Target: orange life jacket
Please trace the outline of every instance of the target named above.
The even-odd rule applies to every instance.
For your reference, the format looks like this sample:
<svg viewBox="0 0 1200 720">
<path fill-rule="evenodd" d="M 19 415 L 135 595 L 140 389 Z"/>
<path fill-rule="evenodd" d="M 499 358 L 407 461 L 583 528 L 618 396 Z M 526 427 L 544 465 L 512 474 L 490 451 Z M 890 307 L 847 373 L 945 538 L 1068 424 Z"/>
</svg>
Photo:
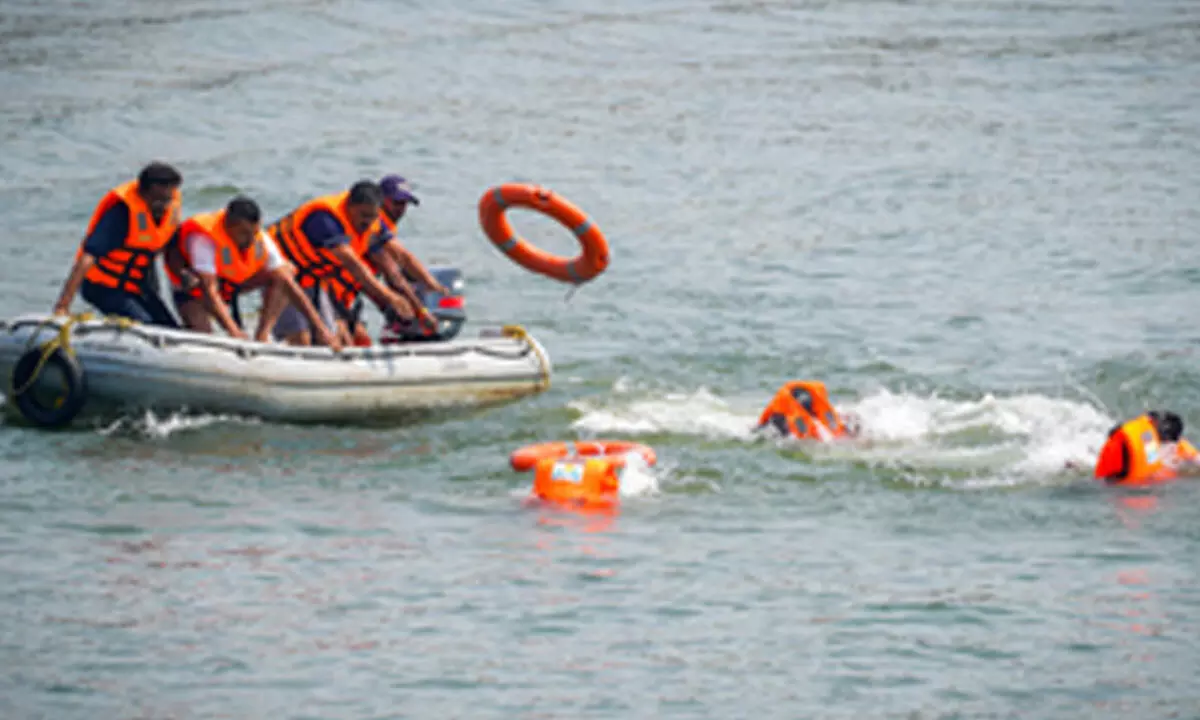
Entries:
<svg viewBox="0 0 1200 720">
<path fill-rule="evenodd" d="M 267 232 L 275 239 L 284 255 L 296 267 L 296 281 L 304 288 L 310 288 L 325 280 L 334 280 L 342 274 L 352 278 L 330 250 L 314 246 L 303 233 L 302 226 L 310 214 L 319 210 L 329 211 L 339 222 L 343 231 L 350 239 L 351 248 L 361 257 L 365 255 L 370 238 L 378 231 L 381 224 L 377 221 L 363 233 L 355 233 L 345 208 L 349 195 L 348 190 L 337 194 L 322 196 L 308 201 L 267 228 Z M 342 283 L 326 282 L 332 295 L 337 292 L 344 296 L 345 290 Z"/>
<path fill-rule="evenodd" d="M 1099 455 L 1094 473 L 1095 478 L 1108 480 L 1113 483 L 1140 484 L 1156 483 L 1175 479 L 1178 475 L 1177 467 L 1180 460 L 1191 459 L 1197 457 L 1197 450 L 1191 443 L 1182 438 L 1176 443 L 1162 443 L 1154 424 L 1147 415 L 1142 415 L 1127 422 L 1112 431 Z"/>
<path fill-rule="evenodd" d="M 99 257 L 85 275 L 85 279 L 95 284 L 139 295 L 152 269 L 153 259 L 169 241 L 180 222 L 181 193 L 176 189 L 162 220 L 156 224 L 146 203 L 138 192 L 138 181 L 134 179 L 107 192 L 95 208 L 84 237 L 91 234 L 104 214 L 118 202 L 124 202 L 129 212 L 129 229 L 122 244 Z M 84 252 L 85 239 L 78 248 L 75 257 L 77 262 Z"/>
<path fill-rule="evenodd" d="M 200 233 L 214 240 L 216 252 L 215 264 L 221 298 L 228 304 L 247 281 L 266 269 L 268 258 L 266 245 L 261 237 L 257 238 L 252 246 L 243 252 L 226 232 L 224 224 L 226 210 L 194 215 L 183 222 L 179 232 L 179 251 L 190 267 L 192 259 L 188 249 L 187 237 L 194 233 Z M 168 268 L 167 273 L 173 286 L 177 289 L 181 287 L 181 280 Z M 202 289 L 197 287 L 187 292 L 191 298 L 202 299 Z"/>
<path fill-rule="evenodd" d="M 792 381 L 780 388 L 761 414 L 759 420 L 759 427 L 772 424 L 787 434 L 798 438 L 826 440 L 847 435 L 847 429 L 830 401 L 824 384 L 817 381 Z"/>
<path fill-rule="evenodd" d="M 381 207 L 380 218 L 382 227 L 390 232 L 394 235 L 397 228 L 397 223 L 388 216 L 386 212 Z"/>
<path fill-rule="evenodd" d="M 337 274 L 328 281 L 327 286 L 332 298 L 348 309 L 353 305 L 358 296 L 362 291 L 362 285 L 346 268 L 341 268 Z M 355 248 L 371 275 L 378 276 L 382 272 L 371 258 L 369 240 L 361 243 L 360 247 Z M 394 234 L 396 225 L 381 208 L 380 215 L 380 228 L 389 230 Z"/>
</svg>

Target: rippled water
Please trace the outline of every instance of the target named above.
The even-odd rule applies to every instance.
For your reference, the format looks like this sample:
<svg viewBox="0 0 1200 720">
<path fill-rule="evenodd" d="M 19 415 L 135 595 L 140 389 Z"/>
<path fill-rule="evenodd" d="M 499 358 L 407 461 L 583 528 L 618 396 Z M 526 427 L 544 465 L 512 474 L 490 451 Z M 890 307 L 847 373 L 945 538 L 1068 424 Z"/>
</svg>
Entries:
<svg viewBox="0 0 1200 720">
<path fill-rule="evenodd" d="M 549 348 L 557 373 L 550 393 L 506 408 L 387 431 L 266 425 L 247 418 L 136 417 L 64 434 L 0 427 L 0 715 L 6 718 L 745 717 L 1200 717 L 1197 566 L 1200 488 L 1188 482 L 1140 493 L 1101 489 L 1065 463 L 1089 465 L 1108 427 L 1129 414 L 1161 404 L 1200 424 L 1200 375 L 1195 368 L 1200 157 L 1200 7 L 1185 0 L 1046 2 L 534 2 L 430 4 L 371 1 L 71 3 L 9 1 L 0 12 L 0 200 L 9 258 L 0 279 L 0 310 L 7 315 L 50 308 L 95 200 L 154 157 L 183 169 L 187 211 L 211 210 L 237 191 L 253 194 L 275 218 L 306 197 L 395 170 L 415 180 L 422 202 L 403 222 L 405 240 L 426 259 L 463 267 L 474 322 L 522 322 Z M 586 208 L 611 239 L 610 271 L 577 293 L 520 271 L 479 233 L 475 202 L 488 186 L 510 180 L 544 183 Z M 598 435 L 653 444 L 661 461 L 610 519 L 563 515 L 522 505 L 530 479 L 507 470 L 507 453 L 528 441 Z M 776 386 L 795 377 L 818 377 L 864 419 L 868 438 L 856 447 L 806 448 L 754 439 L 748 430 Z M 539 218 L 520 215 L 518 227 L 551 250 L 569 250 L 571 238 Z"/>
</svg>

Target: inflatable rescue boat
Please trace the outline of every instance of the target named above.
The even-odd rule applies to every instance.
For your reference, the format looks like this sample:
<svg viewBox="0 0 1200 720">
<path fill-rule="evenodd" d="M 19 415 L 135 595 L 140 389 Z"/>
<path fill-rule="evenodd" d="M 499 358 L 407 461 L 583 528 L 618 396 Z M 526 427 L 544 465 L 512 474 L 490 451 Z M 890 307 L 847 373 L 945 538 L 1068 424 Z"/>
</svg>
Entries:
<svg viewBox="0 0 1200 720">
<path fill-rule="evenodd" d="M 137 324 L 124 319 L 30 315 L 0 322 L 0 371 L 3 375 L 6 412 L 16 410 L 34 424 L 53 427 L 67 424 L 83 409 L 190 411 L 254 416 L 282 422 L 355 423 L 395 420 L 438 408 L 494 405 L 542 392 L 550 383 L 551 364 L 543 347 L 518 326 L 481 331 L 479 337 L 434 341 L 401 341 L 367 347 L 350 347 L 337 354 L 325 347 L 293 347 Z"/>
</svg>

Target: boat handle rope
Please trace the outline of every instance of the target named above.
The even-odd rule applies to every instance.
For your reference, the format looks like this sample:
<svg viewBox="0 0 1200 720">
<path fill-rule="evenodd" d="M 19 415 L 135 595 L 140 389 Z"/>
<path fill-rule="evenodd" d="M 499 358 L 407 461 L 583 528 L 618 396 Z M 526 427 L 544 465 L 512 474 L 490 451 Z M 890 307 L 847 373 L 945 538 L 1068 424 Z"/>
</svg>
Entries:
<svg viewBox="0 0 1200 720">
<path fill-rule="evenodd" d="M 71 343 L 71 330 L 76 323 L 90 321 L 96 319 L 95 313 L 85 312 L 70 315 L 62 323 L 55 337 L 41 344 L 42 353 L 28 381 L 18 388 L 12 386 L 10 376 L 10 397 L 17 397 L 28 391 L 39 379 L 50 357 L 59 349 L 76 361 L 77 357 Z M 40 322 L 29 338 L 21 354 L 27 353 L 34 345 L 42 329 L 52 326 L 57 318 L 53 317 Z M 108 315 L 103 318 L 105 323 L 123 329 L 131 329 L 135 324 L 133 320 L 120 316 Z"/>
<path fill-rule="evenodd" d="M 541 385 L 540 390 L 545 390 L 549 389 L 551 384 L 550 375 L 549 364 L 538 344 L 532 340 L 522 325 L 506 325 L 501 328 L 504 336 L 520 340 L 526 343 L 534 352 L 538 360 L 541 374 Z"/>
</svg>

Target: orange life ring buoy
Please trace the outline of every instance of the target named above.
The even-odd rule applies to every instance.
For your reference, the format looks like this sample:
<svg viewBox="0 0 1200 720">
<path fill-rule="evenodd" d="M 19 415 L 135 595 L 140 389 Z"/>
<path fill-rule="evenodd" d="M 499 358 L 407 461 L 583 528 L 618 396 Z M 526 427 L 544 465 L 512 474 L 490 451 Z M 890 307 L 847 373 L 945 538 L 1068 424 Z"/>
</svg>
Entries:
<svg viewBox="0 0 1200 720">
<path fill-rule="evenodd" d="M 539 461 L 544 459 L 557 460 L 568 457 L 593 457 L 622 455 L 632 453 L 639 453 L 649 466 L 656 465 L 656 455 L 653 449 L 641 444 L 623 441 L 612 441 L 599 440 L 595 441 L 565 442 L 550 442 L 526 446 L 514 451 L 509 458 L 514 471 L 525 472 L 536 467 Z"/>
<path fill-rule="evenodd" d="M 578 285 L 592 280 L 607 269 L 609 259 L 608 242 L 597 225 L 589 219 L 585 213 L 569 201 L 547 189 L 535 185 L 514 183 L 495 186 L 484 193 L 479 203 L 480 222 L 487 237 L 512 260 L 528 270 L 559 281 Z M 546 214 L 573 232 L 582 246 L 582 254 L 572 259 L 553 255 L 534 246 L 515 232 L 506 215 L 506 210 L 513 206 L 526 207 Z"/>
</svg>

